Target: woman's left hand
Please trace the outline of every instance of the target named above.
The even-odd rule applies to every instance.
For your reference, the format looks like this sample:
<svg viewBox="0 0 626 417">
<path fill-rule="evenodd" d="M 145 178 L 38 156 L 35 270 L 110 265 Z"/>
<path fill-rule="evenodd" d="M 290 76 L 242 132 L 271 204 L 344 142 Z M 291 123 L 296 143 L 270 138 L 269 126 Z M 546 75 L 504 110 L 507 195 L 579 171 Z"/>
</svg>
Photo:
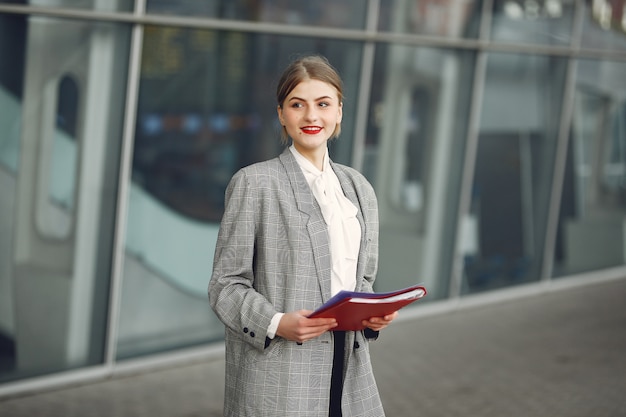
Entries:
<svg viewBox="0 0 626 417">
<path fill-rule="evenodd" d="M 379 331 L 383 329 L 389 325 L 395 318 L 397 318 L 399 313 L 397 311 L 391 314 L 381 317 L 373 317 L 368 320 L 363 320 L 363 325 L 370 329 L 375 331 Z"/>
</svg>

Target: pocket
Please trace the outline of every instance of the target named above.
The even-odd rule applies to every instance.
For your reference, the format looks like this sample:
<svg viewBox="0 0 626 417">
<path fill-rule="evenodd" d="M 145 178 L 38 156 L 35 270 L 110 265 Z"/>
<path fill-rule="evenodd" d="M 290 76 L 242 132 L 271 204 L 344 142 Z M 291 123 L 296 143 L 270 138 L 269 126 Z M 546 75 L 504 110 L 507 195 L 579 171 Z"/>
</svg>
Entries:
<svg viewBox="0 0 626 417">
<path fill-rule="evenodd" d="M 244 360 L 246 364 L 255 364 L 257 365 L 263 362 L 271 362 L 281 355 L 284 343 L 284 340 L 280 339 L 274 341 L 266 348 L 262 351 L 251 345 L 247 343 L 245 344 L 244 355 Z"/>
</svg>

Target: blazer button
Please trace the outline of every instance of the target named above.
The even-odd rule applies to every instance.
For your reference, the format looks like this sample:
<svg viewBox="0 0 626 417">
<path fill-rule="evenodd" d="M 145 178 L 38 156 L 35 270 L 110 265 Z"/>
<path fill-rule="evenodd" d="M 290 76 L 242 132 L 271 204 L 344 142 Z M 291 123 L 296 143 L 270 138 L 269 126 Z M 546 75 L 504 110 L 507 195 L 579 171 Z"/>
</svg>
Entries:
<svg viewBox="0 0 626 417">
<path fill-rule="evenodd" d="M 246 327 L 244 327 L 243 330 L 244 333 L 248 333 L 249 329 Z"/>
<path fill-rule="evenodd" d="M 354 345 L 354 349 L 359 349 L 360 347 L 360 346 L 359 342 L 355 342 Z"/>
<path fill-rule="evenodd" d="M 250 331 L 250 335 L 253 339 L 255 337 L 255 333 L 252 331 L 251 333 Z"/>
</svg>

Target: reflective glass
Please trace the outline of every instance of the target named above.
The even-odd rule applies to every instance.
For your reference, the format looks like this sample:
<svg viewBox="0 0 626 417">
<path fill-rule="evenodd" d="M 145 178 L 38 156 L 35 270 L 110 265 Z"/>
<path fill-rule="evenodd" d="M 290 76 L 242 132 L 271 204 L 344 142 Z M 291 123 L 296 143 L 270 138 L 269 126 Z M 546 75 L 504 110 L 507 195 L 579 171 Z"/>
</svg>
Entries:
<svg viewBox="0 0 626 417">
<path fill-rule="evenodd" d="M 478 32 L 482 0 L 422 0 L 416 1 L 394 0 L 380 1 L 379 27 L 380 31 L 408 33 L 433 36 L 459 38 L 477 38 Z"/>
<path fill-rule="evenodd" d="M 105 1 L 89 0 L 28 0 L 28 5 L 32 6 L 43 7 L 60 8 L 81 9 L 101 11 L 132 11 L 134 6 L 134 0 L 109 0 Z M 15 0 L 0 0 L 0 4 L 4 3 L 13 4 L 17 3 L 22 4 L 26 3 L 25 1 Z"/>
<path fill-rule="evenodd" d="M 275 88 L 281 71 L 296 55 L 308 52 L 324 54 L 339 71 L 345 82 L 344 116 L 341 137 L 330 145 L 331 158 L 338 162 L 350 164 L 356 96 L 360 73 L 361 53 L 360 44 L 348 42 L 163 27 L 148 27 L 145 33 L 132 176 L 118 350 L 120 358 L 223 338 L 223 326 L 208 309 L 207 287 L 211 273 L 213 252 L 223 208 L 225 189 L 231 177 L 240 167 L 277 156 L 282 150 L 276 110 Z"/>
<path fill-rule="evenodd" d="M 560 117 L 566 66 L 566 59 L 542 56 L 502 54 L 490 54 L 488 58 L 472 193 L 471 210 L 464 222 L 465 262 L 462 292 L 477 292 L 539 280 L 544 246 L 547 215 Z"/>
<path fill-rule="evenodd" d="M 623 78 L 626 73 L 626 63 L 618 62 L 581 60 L 578 64 L 574 105 L 568 154 L 562 194 L 557 239 L 554 258 L 554 276 L 560 276 L 623 265 L 626 257 L 626 127 L 626 85 Z"/>
<path fill-rule="evenodd" d="M 362 171 L 374 185 L 378 197 L 380 222 L 380 259 L 376 290 L 387 291 L 418 283 L 426 285 L 430 300 L 447 297 L 450 272 L 450 261 L 455 243 L 457 212 L 474 68 L 474 54 L 466 51 L 379 45 L 376 51 L 365 151 Z"/>
<path fill-rule="evenodd" d="M 597 50 L 604 50 L 618 52 L 626 52 L 626 6 L 624 1 L 596 0 L 586 0 L 584 4 L 583 27 L 581 43 L 581 47 Z"/>
<path fill-rule="evenodd" d="M 222 19 L 280 23 L 292 25 L 305 25 L 329 27 L 352 29 L 361 29 L 365 27 L 367 2 L 360 0 L 322 0 L 312 1 L 290 0 L 260 0 L 252 2 L 247 0 L 207 0 L 203 1 L 191 0 L 147 0 L 147 12 L 157 14 L 184 15 L 198 16 Z"/>
<path fill-rule="evenodd" d="M 514 43 L 550 45 L 570 45 L 572 38 L 572 30 L 576 4 L 576 0 L 494 0 L 493 7 L 493 16 L 491 34 L 492 40 Z"/>
<path fill-rule="evenodd" d="M 102 363 L 104 358 L 117 186 L 128 59 L 129 29 L 125 26 L 0 14 L 0 132 L 0 240 L 0 381 L 13 380 Z"/>
</svg>

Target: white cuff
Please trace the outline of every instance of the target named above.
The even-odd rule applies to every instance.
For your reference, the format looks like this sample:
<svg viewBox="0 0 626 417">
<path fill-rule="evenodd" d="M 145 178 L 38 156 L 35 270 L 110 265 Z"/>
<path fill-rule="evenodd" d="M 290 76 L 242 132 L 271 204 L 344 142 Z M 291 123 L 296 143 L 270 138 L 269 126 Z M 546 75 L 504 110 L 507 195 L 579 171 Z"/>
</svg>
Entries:
<svg viewBox="0 0 626 417">
<path fill-rule="evenodd" d="M 276 313 L 271 320 L 270 324 L 267 330 L 267 337 L 271 339 L 274 339 L 280 321 L 284 314 L 285 313 Z"/>
</svg>

